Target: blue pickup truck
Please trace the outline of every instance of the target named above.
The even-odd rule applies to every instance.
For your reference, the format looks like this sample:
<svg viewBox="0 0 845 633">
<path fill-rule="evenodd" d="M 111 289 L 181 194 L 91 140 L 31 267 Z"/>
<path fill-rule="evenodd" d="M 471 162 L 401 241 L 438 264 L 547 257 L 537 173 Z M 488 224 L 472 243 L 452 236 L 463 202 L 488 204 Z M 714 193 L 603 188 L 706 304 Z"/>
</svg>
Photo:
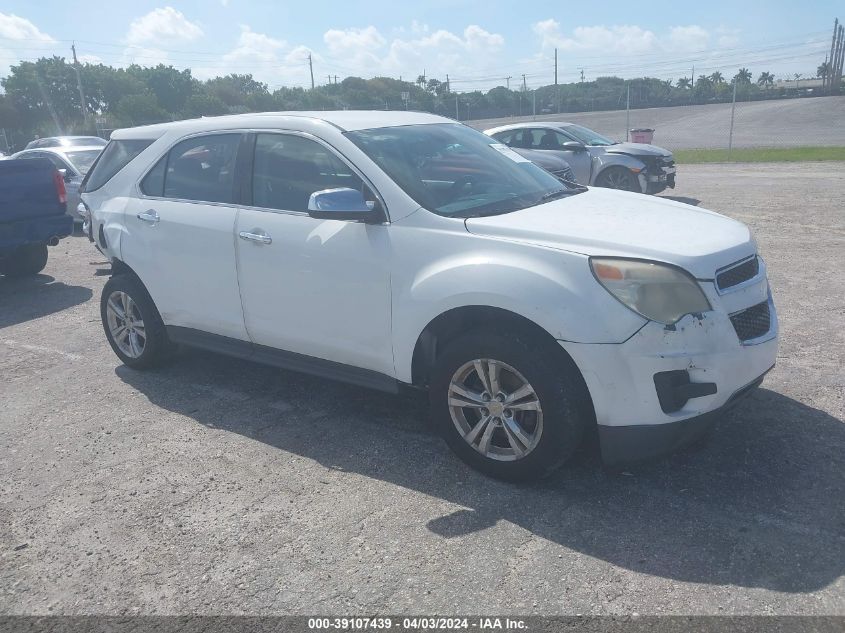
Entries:
<svg viewBox="0 0 845 633">
<path fill-rule="evenodd" d="M 35 275 L 45 267 L 48 258 L 47 247 L 57 245 L 60 239 L 73 233 L 73 219 L 66 214 L 67 196 L 63 177 L 49 160 L 45 159 L 27 160 L 0 160 L 0 273 L 8 277 Z"/>
</svg>

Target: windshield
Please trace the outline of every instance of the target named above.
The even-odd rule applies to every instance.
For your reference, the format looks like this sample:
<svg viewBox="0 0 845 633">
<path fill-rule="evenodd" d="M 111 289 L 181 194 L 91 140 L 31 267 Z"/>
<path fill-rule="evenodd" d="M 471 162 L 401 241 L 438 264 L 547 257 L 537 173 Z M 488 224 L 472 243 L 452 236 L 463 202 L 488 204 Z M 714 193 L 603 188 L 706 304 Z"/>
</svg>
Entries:
<svg viewBox="0 0 845 633">
<path fill-rule="evenodd" d="M 101 152 L 101 150 L 84 150 L 80 151 L 76 151 L 66 152 L 65 154 L 68 159 L 81 175 L 86 175 L 94 162 Z"/>
<path fill-rule="evenodd" d="M 346 133 L 348 137 L 363 151 L 412 198 L 421 206 L 439 214 L 452 217 L 473 217 L 506 213 L 538 204 L 556 196 L 579 193 L 581 188 L 569 187 L 547 172 L 494 139 L 461 124 L 446 123 L 379 128 Z"/>
<path fill-rule="evenodd" d="M 607 138 L 590 129 L 577 125 L 568 125 L 561 128 L 567 133 L 586 145 L 597 146 L 604 146 L 617 144 L 617 142 Z"/>
</svg>

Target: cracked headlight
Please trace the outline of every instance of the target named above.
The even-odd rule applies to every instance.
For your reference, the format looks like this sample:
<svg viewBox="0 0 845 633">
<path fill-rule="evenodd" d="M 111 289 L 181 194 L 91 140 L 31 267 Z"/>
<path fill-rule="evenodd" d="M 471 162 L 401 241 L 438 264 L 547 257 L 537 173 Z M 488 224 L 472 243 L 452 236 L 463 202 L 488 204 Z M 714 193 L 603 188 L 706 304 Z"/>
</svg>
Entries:
<svg viewBox="0 0 845 633">
<path fill-rule="evenodd" d="M 650 320 L 670 325 L 675 323 L 687 314 L 708 311 L 711 307 L 706 297 L 696 281 L 690 274 L 677 267 L 657 262 L 616 258 L 591 258 L 590 263 L 593 273 L 599 283 L 619 301 L 633 311 Z"/>
</svg>

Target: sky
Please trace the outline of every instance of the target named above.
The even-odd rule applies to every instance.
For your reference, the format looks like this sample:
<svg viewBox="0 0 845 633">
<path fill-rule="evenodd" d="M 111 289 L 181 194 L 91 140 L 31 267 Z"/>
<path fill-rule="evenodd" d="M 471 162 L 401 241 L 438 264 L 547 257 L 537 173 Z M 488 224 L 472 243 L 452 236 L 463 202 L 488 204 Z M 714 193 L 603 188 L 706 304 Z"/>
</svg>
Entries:
<svg viewBox="0 0 845 633">
<path fill-rule="evenodd" d="M 485 90 L 498 85 L 534 87 L 554 83 L 554 53 L 558 50 L 558 81 L 567 82 L 601 76 L 680 78 L 719 71 L 728 78 L 745 65 L 756 77 L 764 70 L 779 77 L 812 76 L 829 51 L 834 17 L 845 18 L 845 5 L 833 0 L 810 0 L 801 4 L 777 0 L 637 3 L 606 0 L 505 2 L 473 0 L 309 1 L 190 0 L 111 2 L 83 0 L 43 2 L 5 0 L 0 8 L 0 78 L 16 63 L 54 54 L 70 58 L 74 41 L 80 61 L 118 66 L 168 64 L 189 69 L 199 79 L 232 73 L 250 73 L 273 89 L 283 86 L 310 86 L 309 54 L 317 86 L 347 76 L 386 76 L 414 80 L 420 75 L 449 81 L 453 91 Z"/>
</svg>

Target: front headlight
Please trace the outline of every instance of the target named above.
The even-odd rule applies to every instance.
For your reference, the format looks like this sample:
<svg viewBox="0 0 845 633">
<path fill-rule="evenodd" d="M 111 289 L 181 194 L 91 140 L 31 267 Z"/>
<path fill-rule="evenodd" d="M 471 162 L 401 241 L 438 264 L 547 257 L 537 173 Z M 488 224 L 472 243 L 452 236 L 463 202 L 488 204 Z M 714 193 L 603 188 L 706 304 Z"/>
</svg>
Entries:
<svg viewBox="0 0 845 633">
<path fill-rule="evenodd" d="M 633 311 L 650 320 L 670 325 L 675 323 L 687 314 L 708 311 L 711 307 L 706 297 L 694 278 L 683 270 L 669 265 L 655 262 L 614 258 L 591 258 L 590 263 L 593 273 L 600 284 L 618 300 Z"/>
</svg>

